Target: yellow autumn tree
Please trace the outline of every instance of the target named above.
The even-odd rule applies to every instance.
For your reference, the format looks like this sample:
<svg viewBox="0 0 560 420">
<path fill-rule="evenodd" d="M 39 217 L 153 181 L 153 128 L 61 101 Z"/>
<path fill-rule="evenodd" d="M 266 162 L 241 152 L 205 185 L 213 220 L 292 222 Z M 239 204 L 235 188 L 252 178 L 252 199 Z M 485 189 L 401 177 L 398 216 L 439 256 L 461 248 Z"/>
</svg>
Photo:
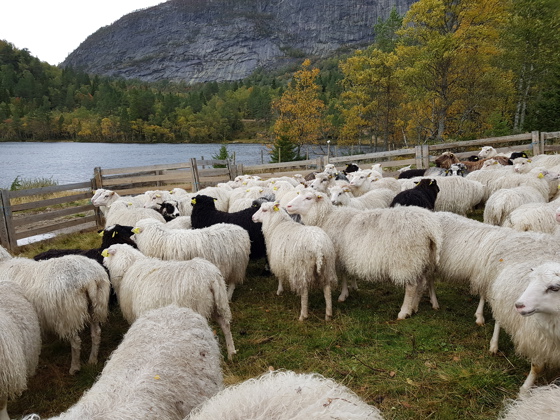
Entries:
<svg viewBox="0 0 560 420">
<path fill-rule="evenodd" d="M 400 84 L 395 75 L 397 68 L 398 58 L 394 52 L 385 52 L 380 49 L 372 47 L 364 51 L 360 51 L 340 64 L 344 77 L 342 84 L 344 88 L 342 95 L 343 106 L 341 111 L 345 121 L 341 129 L 339 144 L 356 144 L 364 137 L 377 139 L 381 138 L 386 149 L 388 149 L 390 143 L 398 142 L 403 137 L 399 135 L 397 128 L 398 117 L 397 112 L 402 96 Z"/>
<path fill-rule="evenodd" d="M 319 96 L 320 88 L 316 82 L 320 69 L 311 68 L 311 61 L 307 58 L 303 63 L 300 70 L 294 73 L 292 82 L 280 98 L 272 103 L 272 109 L 278 114 L 273 127 L 273 133 L 275 137 L 275 143 L 272 154 L 274 162 L 275 151 L 279 142 L 285 145 L 289 142 L 295 146 L 295 156 L 299 157 L 302 145 L 318 144 L 327 134 L 329 125 L 325 117 L 326 106 Z M 281 161 L 287 161 L 283 157 Z"/>
<path fill-rule="evenodd" d="M 488 128 L 485 124 L 491 113 L 501 108 L 511 86 L 511 76 L 494 65 L 496 59 L 502 52 L 497 48 L 500 31 L 507 16 L 503 0 L 420 0 L 413 4 L 404 19 L 402 28 L 398 33 L 401 39 L 395 50 L 401 63 L 397 77 L 401 79 L 407 96 L 403 102 L 403 111 L 408 117 L 407 125 L 408 133 L 420 141 L 477 136 Z"/>
</svg>

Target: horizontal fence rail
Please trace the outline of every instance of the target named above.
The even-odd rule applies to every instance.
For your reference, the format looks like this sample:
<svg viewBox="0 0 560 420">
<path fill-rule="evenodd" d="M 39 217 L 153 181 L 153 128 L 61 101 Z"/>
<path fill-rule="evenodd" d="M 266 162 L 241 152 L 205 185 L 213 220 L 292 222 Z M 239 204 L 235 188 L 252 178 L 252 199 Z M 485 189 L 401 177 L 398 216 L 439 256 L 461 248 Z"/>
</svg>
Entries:
<svg viewBox="0 0 560 420">
<path fill-rule="evenodd" d="M 255 174 L 263 179 L 322 171 L 327 163 L 333 164 L 340 170 L 350 163 L 361 165 L 380 163 L 389 177 L 396 174 L 397 169 L 410 165 L 419 169 L 426 168 L 444 151 L 453 151 L 460 159 L 478 153 L 477 147 L 492 146 L 499 152 L 524 151 L 531 155 L 560 151 L 560 145 L 556 144 L 560 138 L 560 132 L 535 132 L 530 133 L 465 141 L 416 146 L 411 148 L 357 155 L 333 157 L 326 156 L 300 161 L 255 165 L 234 165 L 228 160 L 198 160 L 194 158 L 182 163 L 110 169 L 94 168 L 93 178 L 89 181 L 58 186 L 16 191 L 0 190 L 0 244 L 13 253 L 18 250 L 18 241 L 35 236 L 73 230 L 80 230 L 103 227 L 103 220 L 99 209 L 91 205 L 90 200 L 96 189 L 103 188 L 115 191 L 120 195 L 137 195 L 149 190 L 179 188 L 194 192 L 206 187 L 229 181 L 242 174 Z"/>
</svg>

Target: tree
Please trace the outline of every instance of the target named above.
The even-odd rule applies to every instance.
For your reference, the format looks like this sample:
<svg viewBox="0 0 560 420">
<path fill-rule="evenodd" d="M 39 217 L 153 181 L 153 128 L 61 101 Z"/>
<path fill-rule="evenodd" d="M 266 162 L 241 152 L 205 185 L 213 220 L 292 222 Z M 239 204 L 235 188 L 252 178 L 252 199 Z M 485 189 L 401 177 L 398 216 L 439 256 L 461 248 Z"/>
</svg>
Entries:
<svg viewBox="0 0 560 420">
<path fill-rule="evenodd" d="M 378 136 L 383 138 L 385 149 L 388 149 L 389 143 L 397 141 L 397 114 L 398 106 L 402 98 L 400 83 L 395 74 L 397 70 L 398 58 L 394 52 L 384 52 L 377 48 L 372 47 L 364 51 L 359 51 L 352 57 L 341 63 L 341 68 L 345 76 L 342 82 L 346 89 L 342 95 L 344 123 L 341 132 L 341 143 L 354 144 L 367 132 L 370 139 L 373 134 L 377 142 Z"/>
<path fill-rule="evenodd" d="M 560 60 L 560 2 L 556 0 L 507 0 L 509 15 L 502 39 L 505 53 L 503 62 L 505 67 L 513 70 L 516 95 L 513 127 L 516 132 L 525 130 L 525 118 L 528 113 L 532 114 L 532 121 L 536 123 L 534 107 L 539 107 L 538 102 L 557 83 L 558 69 L 557 64 Z M 535 125 L 534 129 L 543 129 Z M 544 98 L 547 103 L 550 98 Z"/>
<path fill-rule="evenodd" d="M 395 6 L 391 10 L 389 17 L 385 20 L 381 19 L 378 23 L 374 25 L 375 44 L 378 49 L 386 53 L 394 50 L 397 44 L 398 38 L 398 30 L 402 27 L 403 17 L 398 12 Z"/>
<path fill-rule="evenodd" d="M 416 134 L 420 141 L 434 139 L 440 141 L 448 137 L 472 135 L 485 130 L 484 120 L 499 104 L 509 86 L 509 74 L 495 66 L 494 61 L 502 52 L 495 46 L 506 16 L 502 0 L 420 0 L 412 5 L 405 17 L 402 28 L 398 33 L 401 39 L 396 49 L 401 65 L 398 77 L 402 79 L 405 87 L 407 112 L 410 116 L 407 130 Z"/>
<path fill-rule="evenodd" d="M 319 97 L 319 86 L 315 83 L 320 69 L 310 67 L 310 60 L 306 59 L 303 63 L 300 70 L 295 73 L 292 82 L 279 99 L 273 102 L 273 108 L 278 115 L 273 128 L 274 134 L 278 137 L 282 137 L 282 142 L 289 141 L 296 145 L 296 155 L 299 156 L 302 145 L 307 144 L 318 144 L 320 139 L 324 138 L 329 128 L 324 117 L 325 105 Z M 287 160 L 282 157 L 283 162 Z"/>
<path fill-rule="evenodd" d="M 292 142 L 289 137 L 282 135 L 276 136 L 276 138 L 272 146 L 272 149 L 270 153 L 270 162 L 272 163 L 289 162 L 303 159 L 299 154 L 298 150 L 297 145 Z"/>
</svg>

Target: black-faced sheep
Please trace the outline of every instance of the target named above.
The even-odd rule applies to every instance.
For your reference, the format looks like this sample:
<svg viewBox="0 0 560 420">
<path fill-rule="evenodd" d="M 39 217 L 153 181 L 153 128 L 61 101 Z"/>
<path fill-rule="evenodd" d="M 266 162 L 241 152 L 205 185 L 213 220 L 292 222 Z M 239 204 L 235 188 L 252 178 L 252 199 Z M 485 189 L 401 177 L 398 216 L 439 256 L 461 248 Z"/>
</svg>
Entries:
<svg viewBox="0 0 560 420">
<path fill-rule="evenodd" d="M 191 216 L 192 229 L 206 228 L 216 224 L 223 223 L 233 224 L 241 227 L 248 232 L 251 243 L 251 248 L 250 259 L 259 259 L 266 256 L 266 246 L 260 223 L 255 224 L 252 220 L 252 215 L 258 211 L 259 205 L 256 203 L 249 208 L 233 213 L 217 210 L 215 206 L 214 198 L 203 195 L 196 195 L 192 201 L 193 208 Z"/>
<path fill-rule="evenodd" d="M 395 196 L 390 204 L 390 207 L 401 206 L 416 206 L 425 208 L 430 210 L 434 210 L 437 196 L 440 190 L 435 179 L 423 178 L 418 182 L 414 188 L 402 191 Z"/>
</svg>

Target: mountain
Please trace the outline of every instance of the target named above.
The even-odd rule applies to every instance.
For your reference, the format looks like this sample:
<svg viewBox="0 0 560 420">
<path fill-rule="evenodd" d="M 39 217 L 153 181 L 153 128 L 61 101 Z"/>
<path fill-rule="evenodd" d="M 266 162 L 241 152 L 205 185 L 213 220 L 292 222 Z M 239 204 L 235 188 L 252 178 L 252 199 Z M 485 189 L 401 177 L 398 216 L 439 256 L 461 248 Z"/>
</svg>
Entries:
<svg viewBox="0 0 560 420">
<path fill-rule="evenodd" d="M 248 76 L 258 68 L 277 69 L 289 64 L 300 63 L 307 57 L 326 57 L 336 52 L 352 50 L 373 42 L 373 27 L 380 18 L 386 19 L 394 6 L 400 14 L 405 14 L 414 0 L 170 0 L 156 6 L 130 13 L 108 26 L 103 27 L 87 38 L 60 66 L 73 67 L 95 74 L 148 81 L 168 80 L 190 84 L 201 82 L 239 80 Z"/>
</svg>

